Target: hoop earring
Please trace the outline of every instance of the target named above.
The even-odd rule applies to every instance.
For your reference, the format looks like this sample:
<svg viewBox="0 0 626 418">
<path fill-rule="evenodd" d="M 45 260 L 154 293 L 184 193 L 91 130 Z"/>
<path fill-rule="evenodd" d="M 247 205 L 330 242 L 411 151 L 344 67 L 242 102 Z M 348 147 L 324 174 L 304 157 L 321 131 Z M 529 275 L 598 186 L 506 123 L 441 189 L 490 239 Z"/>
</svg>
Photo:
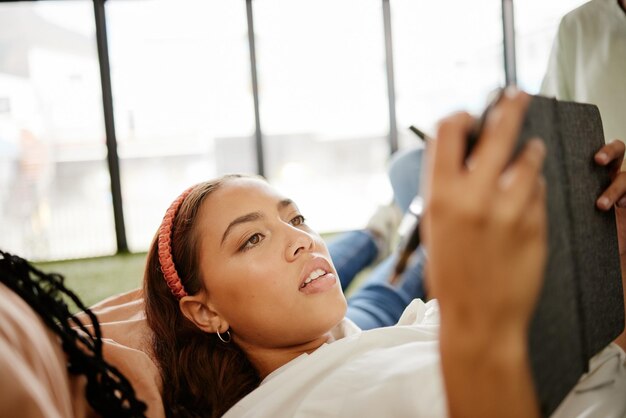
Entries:
<svg viewBox="0 0 626 418">
<path fill-rule="evenodd" d="M 231 342 L 231 335 L 229 330 L 227 330 L 225 334 L 227 336 L 226 340 L 219 332 L 220 331 L 216 331 L 217 337 L 223 342 L 221 343 L 227 344 Z"/>
</svg>

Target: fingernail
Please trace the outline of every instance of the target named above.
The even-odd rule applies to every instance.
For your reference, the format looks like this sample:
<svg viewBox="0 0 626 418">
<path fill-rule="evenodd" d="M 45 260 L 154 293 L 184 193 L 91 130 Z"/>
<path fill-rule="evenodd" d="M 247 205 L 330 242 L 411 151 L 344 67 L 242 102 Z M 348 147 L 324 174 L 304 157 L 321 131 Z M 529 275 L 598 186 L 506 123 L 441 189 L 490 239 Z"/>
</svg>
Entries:
<svg viewBox="0 0 626 418">
<path fill-rule="evenodd" d="M 611 203 L 608 197 L 602 197 L 600 198 L 599 198 L 597 203 L 600 207 L 604 209 L 608 209 L 609 208 Z"/>
<path fill-rule="evenodd" d="M 505 88 L 504 93 L 507 98 L 512 99 L 516 97 L 519 92 L 518 88 L 516 86 L 510 85 Z"/>
<path fill-rule="evenodd" d="M 529 144 L 532 148 L 533 151 L 543 158 L 545 156 L 546 152 L 546 147 L 543 141 L 539 139 L 532 139 L 529 143 Z"/>
<path fill-rule="evenodd" d="M 620 198 L 618 202 L 617 201 L 617 206 L 622 207 L 626 207 L 626 196 L 622 196 L 624 197 Z"/>
<path fill-rule="evenodd" d="M 607 163 L 609 158 L 609 157 L 606 153 L 602 152 L 600 152 L 596 154 L 596 161 L 600 163 Z"/>
</svg>

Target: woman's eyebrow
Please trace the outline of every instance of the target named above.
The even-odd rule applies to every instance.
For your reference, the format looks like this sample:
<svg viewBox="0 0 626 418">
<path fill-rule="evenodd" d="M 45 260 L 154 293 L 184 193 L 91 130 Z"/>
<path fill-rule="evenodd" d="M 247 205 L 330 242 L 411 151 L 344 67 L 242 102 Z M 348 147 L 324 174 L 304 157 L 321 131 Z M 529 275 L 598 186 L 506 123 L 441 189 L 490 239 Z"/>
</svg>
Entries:
<svg viewBox="0 0 626 418">
<path fill-rule="evenodd" d="M 264 217 L 260 212 L 253 212 L 248 214 L 241 216 L 232 221 L 228 226 L 224 233 L 221 241 L 221 245 L 222 245 L 230 233 L 233 228 L 238 225 L 243 223 L 255 221 Z"/>
<path fill-rule="evenodd" d="M 264 217 L 260 212 L 253 212 L 248 214 L 241 216 L 232 221 L 228 226 L 224 233 L 221 242 L 222 246 L 233 228 L 238 225 L 242 223 L 250 222 L 258 220 Z M 295 206 L 295 203 L 290 199 L 283 199 L 278 202 L 277 206 L 279 210 L 291 205 Z"/>
<path fill-rule="evenodd" d="M 277 206 L 279 210 L 291 205 L 296 206 L 293 200 L 289 199 L 284 199 L 280 201 L 279 201 L 277 205 Z"/>
</svg>

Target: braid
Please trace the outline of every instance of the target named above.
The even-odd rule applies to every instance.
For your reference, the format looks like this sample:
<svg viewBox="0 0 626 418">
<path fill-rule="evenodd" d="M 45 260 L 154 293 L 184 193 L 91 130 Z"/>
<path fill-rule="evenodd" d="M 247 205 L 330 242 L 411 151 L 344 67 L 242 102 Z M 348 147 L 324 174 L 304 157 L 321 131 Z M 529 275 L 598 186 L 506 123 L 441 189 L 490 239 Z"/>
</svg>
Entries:
<svg viewBox="0 0 626 418">
<path fill-rule="evenodd" d="M 103 417 L 143 417 L 147 405 L 136 398 L 133 387 L 121 372 L 104 360 L 102 353 L 102 337 L 98 319 L 81 301 L 74 293 L 65 287 L 63 276 L 55 273 L 47 274 L 40 271 L 23 259 L 0 250 L 0 281 L 21 297 L 41 318 L 47 326 L 51 330 L 61 339 L 63 349 L 68 357 L 68 371 L 74 375 L 83 374 L 87 377 L 86 397 L 90 405 Z M 70 313 L 63 296 L 67 297 L 89 316 L 93 327 L 93 333 L 77 318 Z"/>
</svg>

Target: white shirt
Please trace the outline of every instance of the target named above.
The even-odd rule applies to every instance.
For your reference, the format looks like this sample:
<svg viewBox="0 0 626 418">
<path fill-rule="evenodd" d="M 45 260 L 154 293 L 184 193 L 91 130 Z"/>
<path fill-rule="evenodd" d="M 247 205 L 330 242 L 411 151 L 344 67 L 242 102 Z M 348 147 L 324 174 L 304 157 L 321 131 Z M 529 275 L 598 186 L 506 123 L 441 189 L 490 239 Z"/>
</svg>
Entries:
<svg viewBox="0 0 626 418">
<path fill-rule="evenodd" d="M 626 142 L 626 15 L 615 0 L 592 0 L 567 14 L 561 20 L 556 38 L 553 45 L 548 67 L 541 89 L 543 95 L 556 97 L 557 99 L 595 104 L 599 107 L 604 129 L 605 141 L 609 142 L 616 138 Z"/>
<path fill-rule="evenodd" d="M 224 415 L 225 418 L 246 417 L 296 417 L 300 418 L 349 417 L 447 417 L 445 393 L 440 367 L 438 345 L 439 313 L 436 301 L 426 303 L 415 299 L 407 308 L 396 326 L 362 331 L 347 319 L 332 331 L 337 341 L 324 345 L 311 354 L 303 354 L 267 376 L 260 386 L 240 401 Z M 592 360 L 590 372 L 584 376 L 553 416 L 561 418 L 580 417 L 623 417 L 626 412 L 626 356 L 616 345 L 611 345 Z"/>
<path fill-rule="evenodd" d="M 268 375 L 259 387 L 239 402 L 225 414 L 223 418 L 244 417 L 364 417 L 445 416 L 445 402 L 440 370 L 437 338 L 439 326 L 438 308 L 435 301 L 424 304 L 421 300 L 413 300 L 396 326 L 362 331 L 346 318 L 335 331 L 335 337 L 340 339 L 330 344 L 326 344 L 311 354 L 304 354 Z"/>
</svg>

